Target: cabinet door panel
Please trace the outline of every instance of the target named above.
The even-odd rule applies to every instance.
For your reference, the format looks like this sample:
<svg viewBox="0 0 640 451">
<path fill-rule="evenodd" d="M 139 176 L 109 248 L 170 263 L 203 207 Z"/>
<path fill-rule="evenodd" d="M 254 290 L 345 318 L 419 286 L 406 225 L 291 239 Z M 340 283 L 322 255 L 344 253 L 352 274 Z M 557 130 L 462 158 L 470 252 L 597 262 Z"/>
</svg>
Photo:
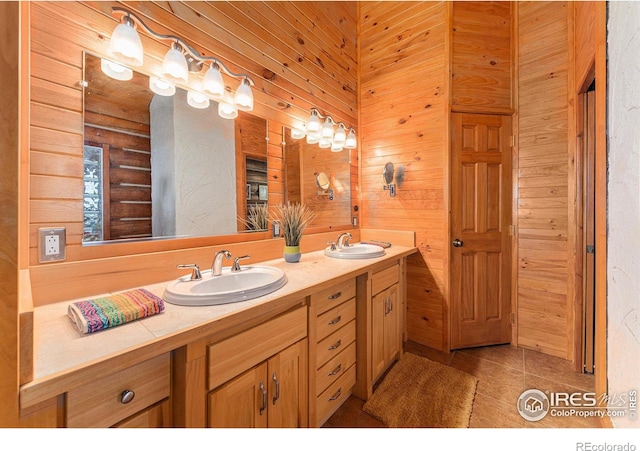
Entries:
<svg viewBox="0 0 640 451">
<path fill-rule="evenodd" d="M 268 419 L 268 427 L 287 427 L 294 428 L 306 426 L 306 407 L 307 403 L 306 396 L 307 391 L 306 362 L 306 339 L 289 347 L 270 359 L 268 363 L 269 388 L 268 405 L 269 412 Z"/>
<path fill-rule="evenodd" d="M 228 428 L 251 428 L 267 426 L 268 403 L 267 388 L 268 390 L 267 367 L 266 362 L 243 373 L 209 394 L 209 416 L 208 421 L 209 427 Z"/>
</svg>

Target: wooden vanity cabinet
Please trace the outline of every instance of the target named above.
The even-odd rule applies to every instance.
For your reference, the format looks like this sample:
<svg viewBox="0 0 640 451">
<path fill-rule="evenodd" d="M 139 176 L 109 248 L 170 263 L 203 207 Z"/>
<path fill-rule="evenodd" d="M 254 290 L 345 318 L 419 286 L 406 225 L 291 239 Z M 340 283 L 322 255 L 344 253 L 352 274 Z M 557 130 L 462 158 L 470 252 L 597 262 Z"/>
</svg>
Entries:
<svg viewBox="0 0 640 451">
<path fill-rule="evenodd" d="M 402 340 L 400 322 L 402 305 L 400 297 L 400 264 L 395 264 L 390 267 L 373 273 L 371 279 L 371 366 L 373 382 L 375 382 L 398 357 L 401 352 L 401 344 Z"/>
<path fill-rule="evenodd" d="M 356 279 L 350 279 L 344 282 L 331 286 L 311 295 L 310 299 L 309 318 L 309 426 L 320 427 L 349 397 L 356 382 Z"/>
<path fill-rule="evenodd" d="M 207 387 L 207 426 L 228 428 L 279 427 L 306 427 L 308 412 L 307 379 L 307 307 L 301 307 L 226 339 L 209 345 L 208 350 Z"/>
</svg>

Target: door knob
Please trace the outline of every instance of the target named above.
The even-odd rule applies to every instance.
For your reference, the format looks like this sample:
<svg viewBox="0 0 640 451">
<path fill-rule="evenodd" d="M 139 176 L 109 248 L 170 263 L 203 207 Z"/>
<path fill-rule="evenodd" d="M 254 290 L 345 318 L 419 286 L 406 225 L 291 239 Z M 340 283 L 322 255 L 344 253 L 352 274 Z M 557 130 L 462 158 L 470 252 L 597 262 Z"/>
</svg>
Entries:
<svg viewBox="0 0 640 451">
<path fill-rule="evenodd" d="M 454 247 L 462 247 L 463 245 L 463 241 L 460 241 L 462 240 L 455 238 L 452 243 Z"/>
</svg>

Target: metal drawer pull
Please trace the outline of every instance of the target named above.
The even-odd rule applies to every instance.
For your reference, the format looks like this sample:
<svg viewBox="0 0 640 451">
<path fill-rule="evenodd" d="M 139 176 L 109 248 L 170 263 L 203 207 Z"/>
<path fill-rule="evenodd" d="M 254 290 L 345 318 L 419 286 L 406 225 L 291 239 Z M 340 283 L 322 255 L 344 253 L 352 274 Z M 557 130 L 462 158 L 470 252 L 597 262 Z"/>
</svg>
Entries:
<svg viewBox="0 0 640 451">
<path fill-rule="evenodd" d="M 262 416 L 267 407 L 267 393 L 263 381 L 260 381 L 259 388 L 262 394 L 262 404 L 260 408 L 259 413 Z"/>
<path fill-rule="evenodd" d="M 125 390 L 121 393 L 120 402 L 123 404 L 127 404 L 131 402 L 134 399 L 135 395 L 135 391 Z"/>
<path fill-rule="evenodd" d="M 328 347 L 328 350 L 334 350 L 340 347 L 341 345 L 341 338 L 337 343 L 333 345 Z"/>
<path fill-rule="evenodd" d="M 280 396 L 280 383 L 275 372 L 274 372 L 272 376 L 272 380 L 274 381 L 275 385 L 275 394 L 272 400 L 273 404 L 275 405 L 278 400 Z"/>
<path fill-rule="evenodd" d="M 341 372 L 342 367 L 341 364 L 339 364 L 336 369 L 328 373 L 328 376 L 333 376 Z"/>
<path fill-rule="evenodd" d="M 329 398 L 329 401 L 333 401 L 338 399 L 341 395 L 342 390 L 340 387 L 339 390 L 333 396 Z"/>
<path fill-rule="evenodd" d="M 341 320 L 342 318 L 340 314 L 338 317 L 328 322 L 328 325 L 333 325 L 338 324 Z"/>
<path fill-rule="evenodd" d="M 333 294 L 329 296 L 328 295 L 328 299 L 332 300 L 337 299 L 340 297 L 341 297 L 342 293 L 340 292 L 338 292 Z"/>
</svg>

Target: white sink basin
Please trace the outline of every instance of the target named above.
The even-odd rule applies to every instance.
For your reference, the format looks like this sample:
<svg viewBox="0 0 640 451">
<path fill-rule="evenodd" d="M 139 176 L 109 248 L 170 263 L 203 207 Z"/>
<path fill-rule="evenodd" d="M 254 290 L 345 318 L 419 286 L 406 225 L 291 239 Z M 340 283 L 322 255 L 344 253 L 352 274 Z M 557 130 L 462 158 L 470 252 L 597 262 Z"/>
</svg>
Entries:
<svg viewBox="0 0 640 451">
<path fill-rule="evenodd" d="M 371 244 L 357 243 L 349 246 L 350 247 L 338 248 L 332 251 L 330 247 L 325 248 L 324 254 L 328 257 L 342 259 L 363 259 L 380 257 L 385 255 L 385 250 L 383 247 Z"/>
<path fill-rule="evenodd" d="M 238 272 L 232 272 L 230 267 L 223 268 L 221 276 L 212 276 L 211 270 L 202 271 L 202 280 L 191 281 L 189 276 L 184 276 L 168 284 L 163 296 L 166 301 L 172 304 L 191 306 L 201 306 L 225 304 L 244 301 L 262 296 L 273 292 L 284 286 L 287 282 L 286 274 L 280 269 L 267 266 L 245 266 Z"/>
</svg>

